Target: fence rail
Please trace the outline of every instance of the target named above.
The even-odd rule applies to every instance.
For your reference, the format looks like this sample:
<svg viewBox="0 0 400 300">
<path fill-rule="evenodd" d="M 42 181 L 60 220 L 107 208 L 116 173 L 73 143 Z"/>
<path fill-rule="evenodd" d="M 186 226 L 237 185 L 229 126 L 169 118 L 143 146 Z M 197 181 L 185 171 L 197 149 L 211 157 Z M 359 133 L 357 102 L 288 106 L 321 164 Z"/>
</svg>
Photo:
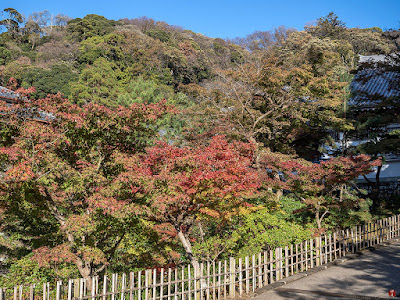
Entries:
<svg viewBox="0 0 400 300">
<path fill-rule="evenodd" d="M 27 286 L 17 286 L 12 289 L 0 289 L 0 300 L 12 299 L 17 300 L 27 299 L 46 300 L 54 299 L 59 300 L 81 300 L 86 299 L 99 300 L 212 300 L 252 293 L 257 289 L 294 274 L 325 264 L 343 256 L 400 236 L 400 214 L 367 224 L 310 239 L 298 244 L 288 246 L 237 259 L 233 258 L 224 261 L 200 263 L 199 267 L 195 269 L 190 265 L 172 269 L 151 269 L 128 274 L 105 276 L 101 278 L 97 276 L 87 281 L 83 279 L 74 279 L 67 282 L 58 282 L 54 285 L 47 283 L 43 287 Z M 37 292 L 40 287 L 40 293 Z"/>
</svg>

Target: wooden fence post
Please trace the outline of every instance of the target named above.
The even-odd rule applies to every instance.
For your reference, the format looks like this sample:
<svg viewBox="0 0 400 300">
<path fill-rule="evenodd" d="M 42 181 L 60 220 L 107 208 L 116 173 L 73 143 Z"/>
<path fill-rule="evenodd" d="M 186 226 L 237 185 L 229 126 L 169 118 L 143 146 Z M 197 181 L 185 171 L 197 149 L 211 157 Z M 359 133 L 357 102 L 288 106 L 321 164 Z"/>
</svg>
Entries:
<svg viewBox="0 0 400 300">
<path fill-rule="evenodd" d="M 284 250 L 285 256 L 285 272 L 284 277 L 288 277 L 289 276 L 288 272 L 289 274 L 289 259 L 288 261 L 289 253 L 288 248 L 286 245 Z"/>
<path fill-rule="evenodd" d="M 264 251 L 264 286 L 267 286 L 268 284 L 268 252 L 266 251 Z"/>
<path fill-rule="evenodd" d="M 259 288 L 263 287 L 263 283 L 262 276 L 263 272 L 262 271 L 262 256 L 261 251 L 258 255 L 258 286 Z"/>
<path fill-rule="evenodd" d="M 178 298 L 178 291 L 177 293 L 178 289 L 178 270 L 176 267 L 174 270 L 174 283 L 175 281 L 174 288 L 174 296 L 175 294 L 174 299 L 177 300 Z"/>
<path fill-rule="evenodd" d="M 400 226 L 399 228 L 400 223 L 399 221 L 400 215 L 396 215 L 396 220 L 395 218 L 396 222 L 396 232 L 395 236 L 397 237 L 399 236 L 399 232 Z"/>
<path fill-rule="evenodd" d="M 134 300 L 134 293 L 133 291 L 135 283 L 134 274 L 134 272 L 130 272 L 129 279 L 129 300 Z"/>
<path fill-rule="evenodd" d="M 299 248 L 299 244 L 296 244 L 295 247 L 295 258 L 296 266 L 295 265 L 296 274 L 299 270 L 299 252 L 298 254 Z M 300 257 L 300 263 L 302 266 L 302 260 Z"/>
<path fill-rule="evenodd" d="M 79 291 L 79 299 L 82 299 L 84 295 L 85 291 L 85 279 L 82 278 L 78 281 L 80 282 Z"/>
<path fill-rule="evenodd" d="M 314 268 L 314 247 L 313 243 L 314 245 L 314 240 L 312 239 L 310 239 L 310 266 L 311 264 L 310 268 Z"/>
<path fill-rule="evenodd" d="M 315 239 L 315 243 L 316 259 L 316 266 L 320 266 L 321 264 L 321 245 L 322 245 L 321 241 L 321 237 L 316 237 Z"/>
<path fill-rule="evenodd" d="M 242 258 L 239 258 L 238 262 L 239 280 L 239 295 L 242 296 L 243 292 L 243 265 Z M 213 298 L 213 300 L 215 299 L 215 295 Z M 265 263 L 265 268 L 266 266 L 266 261 Z M 267 276 L 267 274 L 264 275 Z M 265 251 L 264 254 L 265 256 Z M 215 286 L 215 281 L 214 284 Z"/>
<path fill-rule="evenodd" d="M 185 268 L 183 265 L 181 268 L 181 290 L 182 300 L 183 300 L 185 296 L 184 297 L 185 293 Z M 162 288 L 160 286 L 160 300 L 162 299 L 161 296 L 162 292 L 161 291 Z M 209 300 L 208 295 L 207 296 L 207 300 Z M 161 278 L 160 281 L 161 283 Z M 189 284 L 189 279 L 188 282 Z M 207 285 L 208 287 L 208 284 Z"/>
<path fill-rule="evenodd" d="M 386 236 L 386 240 L 389 240 L 390 238 L 390 218 L 385 218 L 385 228 Z"/>
<path fill-rule="evenodd" d="M 164 294 L 163 295 L 164 291 L 164 268 L 161 268 L 160 271 L 160 300 L 163 300 Z M 131 278 L 132 278 L 133 278 L 133 274 L 132 273 Z M 133 300 L 133 296 L 131 296 L 132 300 Z M 132 280 L 134 279 L 132 279 L 130 279 Z"/>
<path fill-rule="evenodd" d="M 274 257 L 273 250 L 270 250 L 269 252 L 270 256 L 269 254 L 270 260 L 269 259 L 270 278 L 270 283 L 273 283 L 274 281 L 273 267 Z"/>
<path fill-rule="evenodd" d="M 200 263 L 200 274 L 199 278 L 200 292 L 200 300 L 203 300 L 204 298 L 204 290 L 206 287 L 206 282 L 204 278 L 204 263 Z M 227 264 L 225 259 L 225 273 L 227 273 Z M 226 282 L 226 278 L 225 276 L 225 280 Z"/>
<path fill-rule="evenodd" d="M 167 287 L 168 298 L 166 299 L 171 300 L 171 284 L 172 272 L 171 268 L 168 268 L 168 289 Z M 142 281 L 141 280 L 141 271 L 139 271 L 138 276 L 138 289 L 139 287 L 138 294 L 138 300 L 140 300 L 141 291 L 140 286 Z"/>
<path fill-rule="evenodd" d="M 199 274 L 200 273 L 199 266 L 196 264 L 193 265 L 194 273 L 194 300 L 198 300 L 200 299 L 200 295 L 199 288 L 200 288 L 199 283 L 199 278 L 198 280 Z M 177 278 L 174 279 L 177 280 Z M 175 298 L 176 300 L 176 295 Z M 176 294 L 176 291 L 175 292 Z"/>
<path fill-rule="evenodd" d="M 256 263 L 255 254 L 253 254 L 252 257 L 252 291 L 254 292 L 256 288 L 256 283 L 257 279 L 256 274 Z"/>
<path fill-rule="evenodd" d="M 290 246 L 290 275 L 294 275 L 294 248 L 292 243 Z"/>
<path fill-rule="evenodd" d="M 145 289 L 144 299 L 147 300 L 149 299 L 149 280 L 151 280 L 151 270 L 146 270 L 145 273 L 145 282 L 144 291 Z"/>
<path fill-rule="evenodd" d="M 56 284 L 56 300 L 60 300 L 61 298 L 61 291 L 62 281 L 57 281 Z"/>
<path fill-rule="evenodd" d="M 126 273 L 124 273 L 122 274 L 121 285 L 121 299 L 125 299 L 126 286 L 127 282 L 126 277 Z M 93 284 L 92 291 L 92 295 L 95 295 L 94 291 L 95 289 L 95 281 L 93 277 Z M 95 300 L 94 298 L 91 300 Z"/>
<path fill-rule="evenodd" d="M 233 298 L 234 296 L 235 298 L 235 283 L 236 267 L 235 269 L 236 262 L 234 258 L 232 257 L 230 257 L 230 264 L 229 271 L 230 269 L 229 284 L 229 296 Z"/>
<path fill-rule="evenodd" d="M 104 275 L 103 280 L 103 300 L 106 300 L 107 298 L 106 294 L 107 292 L 108 286 L 107 288 L 108 283 L 108 279 L 107 275 Z M 140 300 L 140 296 L 139 295 L 139 300 Z"/>
<path fill-rule="evenodd" d="M 211 273 L 211 266 L 209 260 L 207 263 L 207 268 L 206 285 L 206 299 L 208 300 L 210 299 L 211 287 L 211 283 L 210 279 Z"/>
<path fill-rule="evenodd" d="M 71 300 L 72 300 L 73 294 L 73 282 L 74 282 L 71 278 L 68 282 L 68 293 L 67 297 L 69 297 L 66 299 Z"/>
<path fill-rule="evenodd" d="M 73 284 L 74 290 L 74 296 L 72 297 L 79 298 L 80 282 L 80 280 L 78 279 L 74 279 L 74 286 Z"/>
<path fill-rule="evenodd" d="M 187 267 L 188 271 L 188 295 L 187 299 L 190 300 L 191 300 L 191 266 L 189 263 Z M 170 294 L 170 290 L 169 288 L 170 284 L 168 283 L 168 290 L 168 294 Z M 214 265 L 214 275 L 215 273 L 215 264 L 213 261 Z M 171 281 L 168 278 L 168 282 Z M 214 297 L 215 299 L 215 294 Z M 169 300 L 169 296 L 168 299 Z M 214 291 L 215 293 L 215 290 Z"/>
<path fill-rule="evenodd" d="M 29 300 L 34 300 L 34 296 L 35 298 L 34 294 L 35 284 L 34 284 L 30 285 L 30 287 Z M 1 298 L 1 297 L 0 295 L 0 300 Z M 1 294 L 1 290 L 0 293 Z"/>
<path fill-rule="evenodd" d="M 277 281 L 282 279 L 282 266 L 283 268 L 282 259 L 282 249 L 283 248 L 279 247 L 275 249 L 275 253 L 276 267 L 276 279 Z"/>
<path fill-rule="evenodd" d="M 220 260 L 218 263 L 218 299 L 220 298 L 222 293 L 221 290 L 221 286 L 222 274 L 221 276 L 222 268 L 222 263 Z M 246 257 L 246 273 L 247 283 L 246 289 L 247 287 L 246 293 L 249 293 L 249 282 L 248 280 L 249 276 L 248 272 L 249 264 L 248 257 Z M 196 290 L 196 286 L 195 284 L 195 288 Z"/>
<path fill-rule="evenodd" d="M 153 300 L 156 300 L 157 290 L 157 276 L 156 269 L 153 269 L 153 278 L 152 280 L 153 290 L 152 297 L 153 295 Z"/>
</svg>

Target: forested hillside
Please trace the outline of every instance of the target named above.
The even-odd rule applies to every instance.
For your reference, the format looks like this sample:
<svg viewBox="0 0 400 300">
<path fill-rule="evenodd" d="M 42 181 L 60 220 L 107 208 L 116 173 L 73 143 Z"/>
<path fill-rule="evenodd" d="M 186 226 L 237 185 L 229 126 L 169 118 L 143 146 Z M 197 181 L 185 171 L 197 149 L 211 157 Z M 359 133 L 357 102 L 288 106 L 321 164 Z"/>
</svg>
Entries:
<svg viewBox="0 0 400 300">
<path fill-rule="evenodd" d="M 97 274 L 216 260 L 230 256 L 242 256 L 295 242 L 329 230 L 371 220 L 370 206 L 373 202 L 354 186 L 353 180 L 381 163 L 363 155 L 338 157 L 319 163 L 323 145 L 333 143 L 330 132 L 352 130 L 353 124 L 345 115 L 352 73 L 357 68 L 359 55 L 387 54 L 400 50 L 400 31 L 375 28 L 348 28 L 333 12 L 300 31 L 291 28 L 279 27 L 272 31 L 258 31 L 245 37 L 229 40 L 209 37 L 176 26 L 146 18 L 113 20 L 92 14 L 74 20 L 64 15 L 52 16 L 48 11 L 36 12 L 24 19 L 15 9 L 4 9 L 0 39 L 0 84 L 26 97 L 12 107 L 1 102 L 0 198 L 0 262 L 9 273 L 0 277 L 0 286 L 43 282 L 80 276 L 87 277 Z M 45 111 L 50 117 L 44 122 L 38 121 L 35 113 Z M 15 113 L 19 109 L 33 114 L 27 118 Z"/>
</svg>

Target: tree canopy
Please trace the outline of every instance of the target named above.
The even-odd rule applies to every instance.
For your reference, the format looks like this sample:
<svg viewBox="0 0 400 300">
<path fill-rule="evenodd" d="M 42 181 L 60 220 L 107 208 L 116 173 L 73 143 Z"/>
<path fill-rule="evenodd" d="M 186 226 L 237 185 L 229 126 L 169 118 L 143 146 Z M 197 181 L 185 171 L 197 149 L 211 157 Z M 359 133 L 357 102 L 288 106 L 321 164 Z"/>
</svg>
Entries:
<svg viewBox="0 0 400 300">
<path fill-rule="evenodd" d="M 0 101 L 0 254 L 7 258 L 4 265 L 11 273 L 0 277 L 0 285 L 11 285 L 21 278 L 37 284 L 47 279 L 62 279 L 79 275 L 85 277 L 116 271 L 178 265 L 189 262 L 196 266 L 200 261 L 247 255 L 306 239 L 324 231 L 371 220 L 369 206 L 371 202 L 356 184 L 356 179 L 381 166 L 380 154 L 398 151 L 398 131 L 382 134 L 372 142 L 363 144 L 354 155 L 346 156 L 344 151 L 337 157 L 322 162 L 321 157 L 327 146 L 335 146 L 332 133 L 371 128 L 380 133 L 390 122 L 398 122 L 397 104 L 392 103 L 393 114 L 386 114 L 384 108 L 362 113 L 351 119 L 346 109 L 350 83 L 359 64 L 359 55 L 388 54 L 398 50 L 398 31 L 373 28 L 349 28 L 333 12 L 301 30 L 281 26 L 271 31 L 257 31 L 245 37 L 228 40 L 213 38 L 162 22 L 147 18 L 112 20 L 93 14 L 74 19 L 61 14 L 54 17 L 49 11 L 35 12 L 25 18 L 13 8 L 6 8 L 1 23 L 6 30 L 0 34 L 0 84 L 19 94 L 13 105 Z M 36 279 L 25 275 L 29 270 L 38 275 Z"/>
</svg>

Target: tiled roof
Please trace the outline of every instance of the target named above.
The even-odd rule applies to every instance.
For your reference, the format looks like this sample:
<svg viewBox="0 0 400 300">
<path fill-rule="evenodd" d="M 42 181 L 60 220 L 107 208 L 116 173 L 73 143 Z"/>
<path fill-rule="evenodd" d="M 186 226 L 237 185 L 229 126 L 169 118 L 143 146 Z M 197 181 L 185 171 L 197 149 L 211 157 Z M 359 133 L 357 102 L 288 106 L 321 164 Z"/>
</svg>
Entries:
<svg viewBox="0 0 400 300">
<path fill-rule="evenodd" d="M 50 113 L 49 113 L 42 111 L 32 110 L 24 108 L 18 110 L 18 115 L 25 118 L 31 119 L 42 122 L 47 122 L 50 120 L 54 119 L 54 116 Z M 17 93 L 13 92 L 13 91 L 2 86 L 0 86 L 0 101 L 5 101 L 9 104 L 7 105 L 12 105 L 16 103 L 22 97 Z"/>
<path fill-rule="evenodd" d="M 386 72 L 379 69 L 365 69 L 358 72 L 355 76 L 350 86 L 352 94 L 351 100 L 349 101 L 349 105 L 354 107 L 371 108 L 386 100 L 391 100 L 400 101 L 400 89 L 399 85 L 400 79 L 400 73 L 392 71 Z"/>
<path fill-rule="evenodd" d="M 398 60 L 400 55 L 400 53 L 391 53 L 393 54 L 383 55 L 371 55 L 367 56 L 359 55 L 359 64 L 366 64 L 378 66 L 379 65 L 385 65 L 389 66 L 390 65 L 394 66 L 398 64 Z"/>
<path fill-rule="evenodd" d="M 384 62 L 386 59 L 386 55 L 368 55 L 370 56 L 359 55 L 359 63 L 369 63 Z"/>
<path fill-rule="evenodd" d="M 0 100 L 6 101 L 8 102 L 12 102 L 18 100 L 20 97 L 20 95 L 14 92 L 13 91 L 2 86 L 0 86 Z"/>
</svg>

